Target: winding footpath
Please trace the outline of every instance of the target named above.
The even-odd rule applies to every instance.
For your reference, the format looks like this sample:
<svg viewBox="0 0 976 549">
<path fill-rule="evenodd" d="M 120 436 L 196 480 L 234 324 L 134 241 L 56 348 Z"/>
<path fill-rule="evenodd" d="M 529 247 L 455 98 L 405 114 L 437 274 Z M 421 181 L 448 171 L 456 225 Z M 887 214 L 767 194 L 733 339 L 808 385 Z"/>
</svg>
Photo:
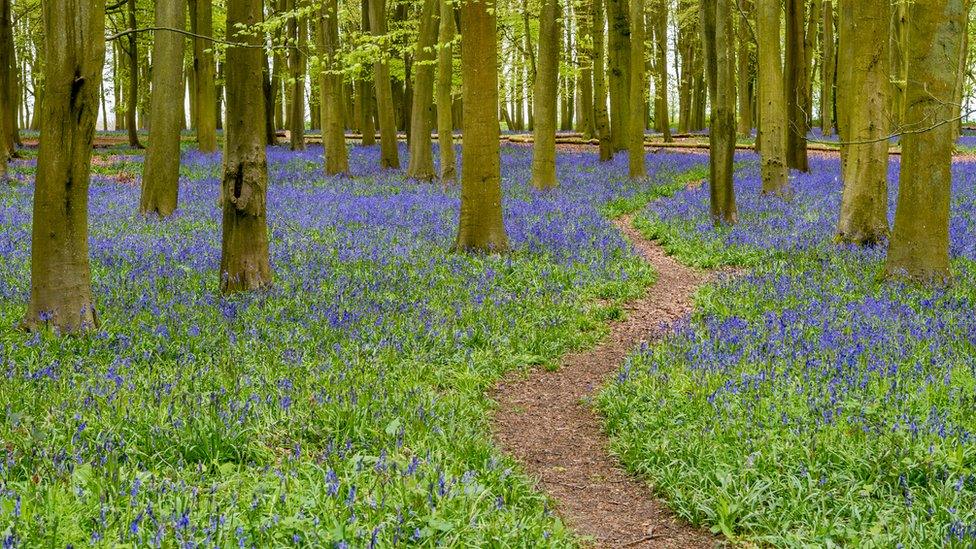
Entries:
<svg viewBox="0 0 976 549">
<path fill-rule="evenodd" d="M 628 474 L 609 452 L 609 443 L 603 431 L 601 419 L 593 409 L 592 399 L 609 377 L 615 373 L 630 353 L 643 342 L 657 339 L 666 332 L 670 324 L 691 313 L 693 293 L 710 278 L 707 273 L 685 267 L 667 255 L 660 246 L 644 238 L 634 227 L 630 215 L 613 222 L 658 274 L 657 281 L 643 297 L 626 305 L 626 319 L 612 324 L 610 333 L 596 348 L 564 356 L 558 370 L 550 372 L 538 368 L 526 374 L 511 376 L 498 385 L 493 395 L 499 405 L 493 421 L 495 439 L 502 449 L 519 460 L 530 475 L 538 479 L 538 487 L 555 501 L 558 513 L 568 525 L 598 547 L 689 548 L 721 546 L 721 540 L 676 518 L 661 501 L 654 497 L 648 485 Z"/>
</svg>

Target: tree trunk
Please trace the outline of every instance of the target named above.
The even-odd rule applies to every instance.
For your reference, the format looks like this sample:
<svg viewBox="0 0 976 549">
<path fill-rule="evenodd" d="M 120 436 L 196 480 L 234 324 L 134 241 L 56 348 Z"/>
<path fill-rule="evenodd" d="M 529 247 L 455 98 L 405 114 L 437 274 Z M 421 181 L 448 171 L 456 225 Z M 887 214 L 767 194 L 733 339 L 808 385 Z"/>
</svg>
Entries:
<svg viewBox="0 0 976 549">
<path fill-rule="evenodd" d="M 752 11 L 752 0 L 733 0 L 741 3 L 742 14 L 740 16 L 737 32 L 738 47 L 737 64 L 737 88 L 738 110 L 738 134 L 743 137 L 751 137 L 753 125 L 753 116 L 751 87 L 753 82 L 752 75 L 751 51 L 750 44 L 752 40 L 748 18 Z"/>
<path fill-rule="evenodd" d="M 376 130 L 374 117 L 375 105 L 373 94 L 373 89 L 374 85 L 369 79 L 365 67 L 363 70 L 363 76 L 359 81 L 358 89 L 362 106 L 360 126 L 361 134 L 361 144 L 364 146 L 373 146 L 375 143 L 375 136 Z M 361 0 L 361 21 L 362 31 L 367 34 L 370 30 L 369 17 L 369 9 L 368 0 Z"/>
<path fill-rule="evenodd" d="M 580 60 L 580 77 L 578 87 L 579 94 L 578 117 L 580 130 L 587 139 L 592 138 L 596 133 L 594 118 L 593 87 L 593 42 L 577 40 L 577 46 L 578 56 Z M 587 4 L 587 0 L 576 0 L 576 16 L 578 32 L 592 36 L 592 21 L 593 16 Z"/>
<path fill-rule="evenodd" d="M 829 1 L 824 6 L 823 15 L 822 59 L 821 64 L 823 68 L 822 72 L 821 103 L 820 107 L 821 121 L 821 133 L 825 136 L 830 135 L 833 131 L 834 122 L 833 118 L 836 63 L 833 1 Z"/>
<path fill-rule="evenodd" d="M 780 47 L 780 0 L 757 0 L 757 29 L 759 45 L 759 74 L 761 129 L 761 160 L 762 188 L 764 193 L 788 194 L 788 175 L 785 155 L 786 143 L 786 117 Z"/>
<path fill-rule="evenodd" d="M 305 128 L 305 75 L 307 70 L 304 52 L 307 46 L 307 31 L 305 18 L 294 15 L 288 21 L 289 47 L 288 53 L 290 74 L 290 92 L 291 96 L 289 117 L 290 143 L 291 150 L 296 151 L 304 150 L 305 146 L 304 136 Z M 291 4 L 292 9 L 300 8 L 300 3 L 293 0 Z"/>
<path fill-rule="evenodd" d="M 285 96 L 282 89 L 283 79 L 283 75 L 286 71 L 286 55 L 282 54 L 282 48 L 277 47 L 273 50 L 272 57 L 272 61 L 273 65 L 271 77 L 271 85 L 273 92 L 273 101 L 270 109 L 274 112 L 274 126 L 277 128 L 285 128 L 284 105 L 286 103 Z M 287 4 L 286 0 L 272 0 L 271 14 L 279 14 L 287 9 Z M 281 39 L 282 29 L 279 27 L 275 29 L 272 39 L 274 44 L 281 44 Z"/>
<path fill-rule="evenodd" d="M 264 132 L 264 97 L 262 88 L 263 50 L 255 47 L 232 47 L 226 50 L 227 125 L 222 187 L 223 209 L 222 232 L 222 253 L 220 265 L 220 291 L 225 294 L 262 289 L 270 286 L 272 282 L 266 214 L 267 172 Z M 250 28 L 263 20 L 262 0 L 227 0 L 227 27 L 232 34 L 231 42 L 261 45 L 261 38 L 238 27 Z"/>
<path fill-rule="evenodd" d="M 214 81 L 215 73 L 213 50 L 214 44 L 199 38 L 194 38 L 193 45 L 194 71 L 196 78 L 196 97 L 194 102 L 196 106 L 196 118 L 195 123 L 199 150 L 206 153 L 216 152 L 217 148 L 216 131 L 216 90 Z M 196 23 L 197 33 L 204 36 L 213 36 L 212 9 L 212 0 L 197 0 Z"/>
<path fill-rule="evenodd" d="M 129 146 L 138 149 L 144 148 L 138 139 L 136 115 L 138 104 L 139 74 L 138 51 L 136 33 L 128 34 L 129 73 L 128 94 L 126 101 L 126 124 Z M 128 25 L 131 30 L 137 28 L 136 17 L 136 0 L 127 0 L 127 9 Z"/>
<path fill-rule="evenodd" d="M 642 106 L 645 105 L 645 61 L 644 50 L 645 34 L 644 11 L 644 0 L 630 0 L 630 36 L 631 42 L 630 61 L 630 93 L 629 98 L 630 112 L 628 149 L 629 165 L 629 176 L 632 180 L 645 178 L 647 174 L 645 164 L 644 138 L 645 118 Z"/>
<path fill-rule="evenodd" d="M 667 46 L 668 12 L 668 2 L 664 0 L 657 0 L 656 5 L 656 15 L 653 33 L 656 44 L 657 67 L 656 98 L 658 116 L 656 122 L 663 136 L 663 142 L 668 143 L 673 141 L 671 134 L 669 111 L 668 89 Z"/>
<path fill-rule="evenodd" d="M 0 89 L 0 108 L 2 108 L 3 122 L 3 149 L 0 153 L 6 158 L 16 154 L 16 146 L 19 141 L 19 135 L 17 121 L 17 107 L 19 92 L 17 73 L 18 69 L 15 54 L 10 0 L 3 0 L 0 4 L 0 71 L 2 71 L 2 89 Z M 5 165 L 0 173 L 6 173 Z"/>
<path fill-rule="evenodd" d="M 893 235 L 889 249 L 885 269 L 888 277 L 905 277 L 926 283 L 943 283 L 950 278 L 949 253 L 949 225 L 952 141 L 952 124 L 938 124 L 949 120 L 952 115 L 952 103 L 959 66 L 949 60 L 958 59 L 963 42 L 963 33 L 967 32 L 965 0 L 930 0 L 924 3 L 914 2 L 909 5 L 908 58 L 905 123 L 913 129 L 932 128 L 927 131 L 903 135 L 900 183 Z"/>
<path fill-rule="evenodd" d="M 624 151 L 629 145 L 629 107 L 631 52 L 630 27 L 627 0 L 607 0 L 609 35 L 609 79 L 611 134 L 614 151 Z"/>
<path fill-rule="evenodd" d="M 805 8 L 805 0 L 786 0 L 786 30 L 785 83 L 787 118 L 787 167 L 805 172 L 809 170 L 806 145 L 807 125 L 808 115 L 803 109 L 808 86 L 807 82 L 806 55 L 804 50 Z"/>
<path fill-rule="evenodd" d="M 735 148 L 735 93 L 733 45 L 734 39 L 729 2 L 734 0 L 702 0 L 702 29 L 709 97 L 712 106 L 710 125 L 710 211 L 713 222 L 717 225 L 731 225 L 737 221 L 733 181 L 733 160 Z"/>
<path fill-rule="evenodd" d="M 437 101 L 438 144 L 440 155 L 440 175 L 443 185 L 454 184 L 457 178 L 454 145 L 453 141 L 452 98 L 453 70 L 453 42 L 455 34 L 455 25 L 452 4 L 447 0 L 439 0 L 439 35 Z"/>
<path fill-rule="evenodd" d="M 559 40 L 540 40 L 534 92 L 534 135 L 532 169 L 532 186 L 540 190 L 555 188 L 558 184 L 555 166 L 556 148 L 555 144 L 556 128 L 556 108 L 559 65 Z M 561 30 L 559 25 L 560 11 L 558 0 L 542 0 L 539 24 L 540 36 L 561 36 Z"/>
<path fill-rule="evenodd" d="M 433 110 L 434 64 L 436 60 L 435 50 L 437 39 L 439 12 L 438 0 L 424 0 L 421 14 L 415 58 L 417 63 L 413 95 L 413 105 L 411 111 L 411 132 L 409 142 L 410 153 L 406 177 L 419 180 L 430 181 L 436 178 L 433 162 L 431 135 L 434 114 Z"/>
<path fill-rule="evenodd" d="M 498 111 L 497 22 L 495 10 L 484 2 L 464 2 L 461 7 L 463 122 L 462 186 L 458 232 L 454 250 L 487 253 L 500 253 L 508 250 L 508 243 L 502 217 Z"/>
<path fill-rule="evenodd" d="M 182 74 L 184 35 L 174 32 L 162 30 L 156 32 L 154 38 L 151 107 L 152 124 L 143 172 L 140 203 L 140 213 L 147 215 L 154 214 L 164 218 L 170 216 L 177 208 L 180 156 L 181 105 L 183 98 Z M 182 0 L 155 0 L 155 16 L 156 26 L 182 30 L 185 18 Z"/>
<path fill-rule="evenodd" d="M 843 174 L 844 187 L 837 233 L 839 242 L 870 245 L 883 241 L 888 235 L 887 206 L 888 141 L 886 135 L 888 128 L 889 56 L 890 0 L 841 0 L 853 4 L 853 40 L 840 46 L 851 50 L 852 78 L 847 92 L 849 109 L 847 116 L 849 146 Z"/>
<path fill-rule="evenodd" d="M 856 40 L 854 25 L 854 8 L 856 0 L 838 0 L 837 4 L 838 44 L 836 76 L 836 119 L 837 131 L 840 141 L 841 173 L 845 173 L 850 150 L 849 143 L 851 139 L 850 122 L 850 113 L 853 106 L 851 92 L 854 76 L 853 48 L 847 46 Z"/>
<path fill-rule="evenodd" d="M 397 132 L 388 62 L 389 53 L 384 49 L 379 59 L 374 65 L 375 93 L 380 131 L 381 143 L 381 169 L 395 169 L 400 167 L 397 145 Z M 386 25 L 385 0 L 368 0 L 370 26 L 373 36 L 385 38 L 387 31 Z"/>
<path fill-rule="evenodd" d="M 536 77 L 537 71 L 534 49 L 532 42 L 531 28 L 529 15 L 528 0 L 522 0 L 522 8 L 524 39 L 524 48 L 528 63 L 528 70 L 529 72 L 527 80 L 534 82 Z M 527 83 L 526 90 L 528 95 L 527 100 L 527 104 L 528 120 L 527 129 L 534 132 L 534 99 L 532 95 L 533 86 Z"/>
<path fill-rule="evenodd" d="M 104 3 L 85 0 L 63 0 L 41 3 L 45 48 L 45 100 L 40 113 L 41 129 L 33 208 L 31 251 L 31 291 L 24 326 L 29 329 L 52 328 L 62 333 L 84 332 L 96 328 L 98 323 L 91 286 L 88 245 L 88 195 L 91 153 L 98 110 L 98 95 L 105 54 L 104 29 Z"/>
<path fill-rule="evenodd" d="M 343 174 L 349 172 L 348 152 L 346 147 L 343 117 L 343 99 L 342 95 L 343 79 L 340 55 L 341 51 L 339 40 L 338 19 L 338 0 L 328 0 L 322 8 L 322 25 L 318 33 L 320 50 L 323 56 L 321 62 L 322 72 L 319 85 L 322 122 L 323 143 L 325 151 L 325 175 Z"/>
<path fill-rule="evenodd" d="M 594 52 L 593 56 L 594 100 L 594 118 L 599 144 L 599 157 L 601 162 L 607 162 L 613 158 L 613 148 L 611 138 L 610 126 L 607 109 L 607 93 L 605 81 L 605 71 L 606 51 L 604 45 L 604 36 L 605 20 L 602 0 L 592 0 L 592 32 Z"/>
</svg>

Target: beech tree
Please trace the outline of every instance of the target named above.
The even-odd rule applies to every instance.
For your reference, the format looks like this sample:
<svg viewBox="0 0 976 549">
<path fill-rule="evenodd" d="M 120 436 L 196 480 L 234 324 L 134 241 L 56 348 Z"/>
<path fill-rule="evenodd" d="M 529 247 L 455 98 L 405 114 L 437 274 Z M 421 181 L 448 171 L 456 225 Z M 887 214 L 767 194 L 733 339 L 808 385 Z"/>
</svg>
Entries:
<svg viewBox="0 0 976 549">
<path fill-rule="evenodd" d="M 904 277 L 926 283 L 943 283 L 950 278 L 949 255 L 949 219 L 953 133 L 952 117 L 958 67 L 953 61 L 961 54 L 968 12 L 965 0 L 932 0 L 925 2 L 913 2 L 909 4 L 907 76 L 904 123 L 911 131 L 902 137 L 902 158 L 898 200 L 893 233 L 884 269 L 889 277 Z"/>
<path fill-rule="evenodd" d="M 807 154 L 806 137 L 808 130 L 808 113 L 805 109 L 805 98 L 808 92 L 808 79 L 805 46 L 805 0 L 786 0 L 786 33 L 785 78 L 786 110 L 787 166 L 804 172 L 809 170 Z M 758 31 L 762 34 L 766 29 Z"/>
<path fill-rule="evenodd" d="M 397 143 L 397 130 L 393 104 L 393 96 L 391 87 L 388 60 L 388 53 L 384 49 L 374 65 L 374 76 L 375 92 L 381 141 L 381 167 L 385 169 L 395 169 L 400 167 Z M 379 37 L 385 41 L 387 32 L 385 0 L 368 0 L 368 5 L 370 28 L 374 37 Z"/>
<path fill-rule="evenodd" d="M 201 38 L 193 38 L 193 73 L 196 79 L 195 90 L 195 122 L 198 147 L 200 151 L 209 153 L 217 151 L 217 142 L 216 133 L 218 113 L 216 111 L 215 67 L 213 51 L 213 43 Z M 203 36 L 213 36 L 212 14 L 213 10 L 212 0 L 197 0 L 195 17 L 196 23 L 196 32 Z"/>
<path fill-rule="evenodd" d="M 559 64 L 559 42 L 555 40 L 540 40 L 534 91 L 534 136 L 532 170 L 532 186 L 543 191 L 558 186 L 555 167 L 556 153 L 555 137 L 556 131 L 556 115 L 557 83 Z M 540 15 L 540 36 L 559 36 L 561 32 L 558 20 L 560 16 L 558 0 L 543 0 Z"/>
<path fill-rule="evenodd" d="M 290 144 L 291 150 L 305 150 L 305 76 L 307 68 L 307 63 L 304 52 L 307 46 L 307 34 L 305 18 L 300 16 L 301 2 L 294 0 L 290 0 L 289 5 L 291 12 L 287 25 L 289 38 L 288 63 L 290 74 L 290 107 L 289 118 Z"/>
<path fill-rule="evenodd" d="M 91 154 L 98 112 L 100 83 L 105 54 L 104 28 L 104 3 L 85 0 L 63 0 L 59 2 L 42 2 L 45 67 L 45 98 L 42 111 L 38 113 L 41 129 L 34 194 L 31 249 L 31 292 L 24 324 L 29 330 L 49 327 L 63 333 L 76 333 L 94 329 L 98 322 L 91 286 L 88 244 L 88 196 Z"/>
<path fill-rule="evenodd" d="M 737 220 L 737 214 L 733 183 L 733 165 L 735 145 L 735 95 L 733 43 L 734 39 L 729 2 L 735 0 L 702 0 L 702 28 L 709 96 L 712 107 L 709 139 L 710 145 L 710 208 L 712 219 L 717 225 L 734 224 Z"/>
<path fill-rule="evenodd" d="M 435 179 L 431 140 L 431 132 L 433 120 L 433 99 L 435 56 L 434 49 L 437 41 L 438 27 L 439 0 L 423 0 L 418 37 L 415 50 L 416 70 L 413 98 L 413 105 L 411 109 L 411 129 L 409 144 L 410 154 L 407 171 L 407 176 L 414 179 L 429 181 Z"/>
<path fill-rule="evenodd" d="M 182 71 L 184 36 L 174 31 L 156 30 L 154 43 L 151 104 L 150 116 L 152 120 L 141 185 L 140 212 L 145 215 L 154 214 L 164 218 L 171 215 L 177 207 L 180 157 L 180 134 L 182 119 L 183 84 Z M 182 30 L 185 16 L 183 0 L 155 0 L 155 26 Z"/>
<path fill-rule="evenodd" d="M 852 25 L 858 31 L 853 36 L 846 34 L 839 47 L 850 50 L 851 78 L 848 86 L 841 90 L 846 104 L 844 125 L 848 128 L 847 138 L 851 142 L 846 147 L 842 176 L 844 183 L 837 237 L 840 242 L 871 245 L 888 237 L 887 207 L 888 203 L 887 183 L 888 161 L 889 66 L 888 39 L 890 12 L 890 0 L 839 0 L 851 4 Z"/>
<path fill-rule="evenodd" d="M 439 40 L 438 63 L 437 102 L 437 119 L 438 141 L 440 156 L 440 177 L 444 185 L 455 183 L 457 178 L 453 134 L 452 100 L 453 96 L 453 44 L 455 33 L 454 11 L 451 3 L 447 0 L 439 0 Z"/>
<path fill-rule="evenodd" d="M 262 38 L 246 31 L 263 20 L 262 0 L 227 0 L 227 26 L 229 34 L 233 28 L 232 43 L 243 44 L 227 48 L 226 84 L 227 120 L 225 131 L 225 153 L 222 182 L 222 247 L 220 267 L 220 291 L 225 294 L 263 289 L 272 284 L 266 212 L 267 174 L 264 132 L 264 97 L 262 88 L 263 52 L 260 46 Z"/>
<path fill-rule="evenodd" d="M 761 127 L 761 164 L 762 188 L 764 193 L 784 194 L 788 192 L 788 173 L 785 155 L 786 143 L 786 118 L 780 43 L 780 0 L 757 0 L 756 5 L 757 27 L 759 55 L 759 88 Z"/>
<path fill-rule="evenodd" d="M 325 159 L 325 174 L 330 175 L 343 174 L 349 172 L 348 152 L 345 141 L 345 133 L 343 121 L 343 103 L 342 98 L 343 78 L 339 58 L 340 50 L 338 24 L 338 0 L 326 0 L 321 9 L 321 27 L 318 32 L 319 46 L 321 53 L 321 73 L 319 89 L 320 91 L 321 121 Z"/>
<path fill-rule="evenodd" d="M 594 118 L 599 145 L 599 157 L 601 162 L 611 161 L 613 154 L 613 147 L 611 138 L 610 123 L 607 108 L 607 93 L 605 81 L 605 66 L 606 56 L 604 44 L 604 36 L 605 20 L 602 0 L 592 0 L 591 13 L 592 17 L 593 65 Z"/>
<path fill-rule="evenodd" d="M 493 6 L 485 0 L 466 0 L 461 5 L 461 38 L 462 102 L 463 106 L 462 129 L 463 134 L 461 200 L 458 232 L 455 244 L 455 250 L 487 253 L 500 253 L 508 250 L 508 241 L 502 218 L 498 107 L 497 16 Z"/>
<path fill-rule="evenodd" d="M 646 177 L 644 142 L 645 116 L 644 108 L 645 102 L 645 70 L 644 47 L 645 36 L 644 19 L 644 0 L 630 0 L 630 36 L 631 42 L 630 61 L 630 91 L 629 100 L 630 108 L 629 131 L 629 175 L 632 180 Z"/>
<path fill-rule="evenodd" d="M 606 0 L 608 25 L 609 65 L 608 69 L 610 81 L 609 85 L 611 137 L 615 152 L 625 150 L 629 145 L 629 128 L 630 120 L 629 109 L 631 53 L 630 25 L 628 7 L 628 0 Z"/>
</svg>

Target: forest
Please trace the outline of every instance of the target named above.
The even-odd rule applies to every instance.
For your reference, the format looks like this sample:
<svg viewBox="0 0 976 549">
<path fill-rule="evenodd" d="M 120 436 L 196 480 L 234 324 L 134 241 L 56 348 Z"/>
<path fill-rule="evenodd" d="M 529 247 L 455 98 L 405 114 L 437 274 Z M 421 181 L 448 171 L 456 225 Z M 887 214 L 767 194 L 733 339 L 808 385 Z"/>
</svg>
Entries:
<svg viewBox="0 0 976 549">
<path fill-rule="evenodd" d="M 976 63 L 972 0 L 0 0 L 0 540 L 3 548 L 36 547 L 646 547 L 976 547 Z"/>
</svg>

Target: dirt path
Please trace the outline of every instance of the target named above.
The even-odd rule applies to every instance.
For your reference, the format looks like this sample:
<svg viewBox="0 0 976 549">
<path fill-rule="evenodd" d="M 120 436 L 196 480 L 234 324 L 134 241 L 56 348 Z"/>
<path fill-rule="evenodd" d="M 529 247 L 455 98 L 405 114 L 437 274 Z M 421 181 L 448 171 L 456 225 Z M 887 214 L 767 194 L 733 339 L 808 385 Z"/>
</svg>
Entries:
<svg viewBox="0 0 976 549">
<path fill-rule="evenodd" d="M 533 370 L 528 376 L 513 376 L 499 385 L 494 395 L 500 406 L 494 418 L 495 438 L 503 449 L 521 460 L 528 472 L 539 479 L 539 487 L 557 502 L 557 510 L 566 522 L 581 534 L 592 538 L 598 547 L 645 547 L 690 548 L 720 546 L 721 540 L 676 518 L 643 482 L 628 475 L 608 452 L 609 443 L 590 401 L 609 376 L 616 372 L 624 360 L 641 342 L 659 337 L 669 324 L 691 312 L 693 292 L 707 279 L 707 274 L 681 265 L 666 255 L 661 247 L 643 238 L 634 228 L 628 216 L 614 223 L 658 273 L 658 279 L 644 297 L 628 304 L 626 319 L 612 324 L 612 331 L 597 348 L 564 357 L 558 371 Z"/>
</svg>

